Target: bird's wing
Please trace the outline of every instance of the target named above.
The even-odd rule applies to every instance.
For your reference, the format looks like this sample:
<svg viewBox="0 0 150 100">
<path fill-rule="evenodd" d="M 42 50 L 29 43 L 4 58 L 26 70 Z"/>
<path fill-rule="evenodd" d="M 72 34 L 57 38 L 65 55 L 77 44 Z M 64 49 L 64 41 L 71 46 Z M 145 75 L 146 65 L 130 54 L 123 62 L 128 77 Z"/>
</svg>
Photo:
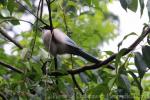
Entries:
<svg viewBox="0 0 150 100">
<path fill-rule="evenodd" d="M 74 46 L 74 47 L 78 47 L 74 41 L 72 40 L 67 36 L 65 39 L 67 41 L 67 45 Z"/>
<path fill-rule="evenodd" d="M 75 42 L 71 39 L 64 33 L 58 29 L 54 29 L 54 36 L 57 41 L 64 44 L 78 48 L 78 47 Z"/>
</svg>

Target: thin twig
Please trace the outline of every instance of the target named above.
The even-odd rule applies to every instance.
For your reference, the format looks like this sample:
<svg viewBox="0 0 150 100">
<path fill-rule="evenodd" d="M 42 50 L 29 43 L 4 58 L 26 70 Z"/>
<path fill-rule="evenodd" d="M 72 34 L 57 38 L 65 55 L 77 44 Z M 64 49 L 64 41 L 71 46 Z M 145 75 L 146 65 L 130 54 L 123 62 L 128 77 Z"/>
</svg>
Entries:
<svg viewBox="0 0 150 100">
<path fill-rule="evenodd" d="M 57 57 L 54 57 L 55 69 L 56 72 L 58 70 Z M 56 83 L 58 86 L 58 77 L 56 75 L 55 79 L 56 77 Z"/>
<path fill-rule="evenodd" d="M 24 74 L 22 73 L 24 72 L 19 69 L 15 68 L 15 67 L 5 63 L 2 61 L 0 61 L 0 65 L 1 65 L 16 72 L 22 74 Z"/>
<path fill-rule="evenodd" d="M 19 44 L 16 40 L 12 38 L 1 28 L 0 27 L 0 32 L 3 36 L 16 45 L 19 49 L 23 49 L 23 46 Z"/>
<path fill-rule="evenodd" d="M 48 24 L 47 24 L 42 20 L 39 18 L 37 18 L 39 17 L 33 14 L 35 13 L 33 13 L 29 10 L 22 4 L 18 1 L 16 0 L 16 2 L 26 10 L 36 18 L 40 21 L 45 25 L 48 26 Z"/>
<path fill-rule="evenodd" d="M 43 0 L 40 0 L 38 6 L 37 13 L 36 17 L 37 15 L 37 19 L 35 20 L 37 20 L 36 25 L 36 31 L 34 35 L 33 43 L 31 49 L 31 56 L 32 56 L 34 49 L 34 47 L 36 42 L 37 32 L 38 34 L 37 30 L 38 24 L 39 19 L 38 18 L 40 11 L 40 7 Z M 42 16 L 41 13 L 40 16 Z M 32 42 L 32 41 L 31 40 L 31 42 Z"/>
<path fill-rule="evenodd" d="M 71 74 L 74 85 L 75 85 L 82 95 L 84 94 L 82 90 L 76 80 L 74 75 L 72 74 Z"/>
<path fill-rule="evenodd" d="M 100 63 L 89 65 L 88 65 L 75 69 L 68 70 L 64 73 L 56 71 L 54 72 L 49 73 L 50 76 L 62 76 L 70 74 L 78 74 L 85 71 L 90 70 L 96 69 L 102 67 L 103 65 L 107 65 L 109 62 L 113 61 L 120 52 L 119 52 L 115 54 L 114 54 L 105 60 Z M 128 47 L 129 48 L 123 49 L 125 50 L 123 55 L 122 56 L 126 55 L 127 54 L 133 50 L 134 50 L 137 45 L 150 33 L 150 27 L 148 27 L 144 29 L 142 33 L 135 42 Z"/>
<path fill-rule="evenodd" d="M 51 7 L 50 0 L 46 0 L 47 4 L 47 6 L 49 13 L 49 20 L 51 33 L 53 33 L 52 30 L 53 32 L 53 27 L 52 18 L 51 11 Z"/>
</svg>

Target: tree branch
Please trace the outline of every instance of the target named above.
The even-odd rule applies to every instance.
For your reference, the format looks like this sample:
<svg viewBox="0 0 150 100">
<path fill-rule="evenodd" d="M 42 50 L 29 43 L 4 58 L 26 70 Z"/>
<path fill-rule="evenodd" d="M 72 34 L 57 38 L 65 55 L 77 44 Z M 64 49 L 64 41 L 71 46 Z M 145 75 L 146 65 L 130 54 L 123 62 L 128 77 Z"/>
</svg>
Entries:
<svg viewBox="0 0 150 100">
<path fill-rule="evenodd" d="M 86 66 L 75 69 L 72 69 L 68 70 L 64 73 L 58 71 L 52 72 L 49 73 L 50 76 L 62 76 L 70 74 L 73 75 L 74 74 L 78 74 L 85 71 L 90 70 L 96 69 L 102 67 L 103 65 L 107 65 L 109 62 L 113 61 L 120 52 L 119 52 L 115 54 L 114 54 L 105 60 L 100 63 L 90 65 L 86 65 Z M 135 47 L 148 35 L 149 32 L 150 34 L 150 27 L 145 27 L 147 28 L 144 28 L 142 33 L 133 44 L 132 44 L 127 48 L 123 50 L 125 50 L 123 55 L 122 56 L 126 55 L 127 54 L 133 50 L 134 50 Z"/>
<path fill-rule="evenodd" d="M 22 47 L 17 41 L 12 38 L 1 28 L 0 29 L 0 33 L 6 38 L 17 46 L 18 48 L 23 49 L 23 45 Z"/>
<path fill-rule="evenodd" d="M 51 34 L 53 30 L 53 26 L 51 13 L 51 1 L 50 0 L 46 0 L 49 13 L 49 19 Z"/>
<path fill-rule="evenodd" d="M 1 65 L 5 67 L 14 71 L 18 73 L 23 74 L 23 72 L 19 69 L 15 68 L 15 67 L 5 63 L 2 61 L 0 61 L 0 65 Z"/>
</svg>

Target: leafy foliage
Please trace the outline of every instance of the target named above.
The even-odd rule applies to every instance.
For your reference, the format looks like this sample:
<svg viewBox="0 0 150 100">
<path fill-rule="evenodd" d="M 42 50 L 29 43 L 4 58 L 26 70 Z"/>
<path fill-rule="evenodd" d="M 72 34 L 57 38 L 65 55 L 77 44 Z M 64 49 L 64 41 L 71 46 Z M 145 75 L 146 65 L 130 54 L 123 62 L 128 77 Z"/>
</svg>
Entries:
<svg viewBox="0 0 150 100">
<path fill-rule="evenodd" d="M 38 28 L 43 25 L 43 21 L 49 25 L 49 12 L 44 12 L 48 9 L 45 7 L 51 7 L 52 18 L 53 26 L 61 28 L 69 36 L 80 46 L 84 48 L 88 52 L 94 55 L 99 58 L 104 57 L 100 54 L 98 49 L 98 45 L 109 40 L 110 39 L 115 37 L 115 31 L 117 26 L 113 24 L 113 21 L 116 20 L 112 14 L 108 11 L 107 6 L 108 3 L 114 1 L 112 0 L 52 0 L 50 5 L 47 5 L 46 0 L 0 0 L 0 26 L 8 35 L 12 35 L 13 40 L 23 46 L 23 49 L 19 49 L 12 43 L 0 32 L 0 59 L 8 65 L 16 68 L 21 70 L 25 74 L 20 74 L 14 71 L 7 68 L 2 64 L 0 62 L 0 96 L 4 99 L 43 99 L 47 100 L 54 99 L 83 99 L 88 98 L 92 100 L 95 99 L 123 99 L 136 98 L 135 95 L 137 95 L 141 99 L 145 92 L 150 90 L 149 85 L 149 81 L 143 78 L 150 76 L 146 73 L 150 66 L 150 54 L 149 37 L 147 37 L 147 45 L 142 45 L 142 53 L 138 52 L 130 53 L 125 56 L 126 48 L 120 49 L 121 45 L 128 37 L 132 35 L 137 35 L 134 32 L 126 35 L 123 39 L 118 45 L 119 53 L 114 61 L 109 62 L 116 67 L 115 71 L 104 68 L 99 69 L 91 70 L 74 75 L 76 81 L 70 75 L 62 76 L 52 76 L 48 74 L 55 70 L 55 64 L 53 59 L 47 51 L 45 51 L 41 37 L 41 30 Z M 75 56 L 61 56 L 58 60 L 58 71 L 61 72 L 67 73 L 68 69 L 76 69 L 86 65 L 89 63 L 83 59 Z M 140 3 L 141 14 L 142 16 L 145 5 L 144 0 L 140 0 L 138 5 L 138 0 L 120 0 L 122 8 L 126 10 L 129 9 L 135 12 L 137 11 L 138 6 Z M 19 31 L 18 26 L 22 23 L 27 23 L 30 28 L 28 31 Z M 104 52 L 108 55 L 104 56 L 110 56 L 115 54 L 112 50 Z M 149 11 L 149 0 L 148 0 L 147 5 L 148 13 Z M 135 58 L 134 59 L 135 64 L 129 59 Z M 132 66 L 136 66 L 137 70 L 130 67 Z M 24 29 L 28 26 L 24 25 L 22 29 Z M 27 17 L 30 16 L 28 20 L 23 17 Z M 36 18 L 30 19 L 32 15 Z M 12 48 L 7 48 L 8 45 Z M 81 93 L 82 90 L 84 94 Z M 8 55 L 8 51 L 10 52 Z"/>
</svg>

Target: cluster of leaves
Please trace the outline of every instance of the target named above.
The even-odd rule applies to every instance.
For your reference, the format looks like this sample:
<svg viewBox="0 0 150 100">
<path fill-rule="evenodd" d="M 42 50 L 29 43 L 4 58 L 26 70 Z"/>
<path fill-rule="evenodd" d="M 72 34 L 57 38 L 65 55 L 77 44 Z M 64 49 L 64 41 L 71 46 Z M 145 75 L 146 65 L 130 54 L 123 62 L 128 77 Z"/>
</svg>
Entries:
<svg viewBox="0 0 150 100">
<path fill-rule="evenodd" d="M 140 9 L 141 15 L 142 16 L 144 9 L 145 5 L 144 2 L 145 4 L 144 0 L 121 0 L 120 1 L 122 8 L 124 8 L 127 12 L 127 9 L 129 9 L 134 12 L 136 12 L 138 8 L 138 5 L 140 5 Z M 150 1 L 148 0 L 147 1 L 146 5 L 147 7 L 149 17 L 150 19 Z M 139 1 L 139 3 L 137 2 Z"/>
<path fill-rule="evenodd" d="M 9 99 L 30 99 L 34 98 L 39 99 L 59 99 L 76 97 L 80 97 L 81 95 L 78 89 L 74 87 L 74 83 L 71 76 L 66 76 L 57 78 L 46 75 L 43 69 L 46 65 L 47 68 L 46 71 L 49 72 L 54 71 L 54 63 L 52 59 L 49 55 L 44 49 L 41 38 L 41 32 L 37 28 L 37 23 L 39 27 L 43 23 L 35 21 L 32 26 L 32 30 L 27 32 L 22 32 L 18 34 L 15 34 L 14 38 L 17 42 L 19 36 L 23 39 L 19 39 L 19 43 L 24 47 L 21 51 L 14 45 L 9 51 L 13 53 L 9 55 L 6 53 L 5 55 L 4 47 L 9 41 L 4 40 L 4 36 L 1 40 L 2 41 L 1 46 L 0 57 L 2 61 L 20 69 L 26 74 L 22 75 L 10 70 L 3 68 L 1 68 L 0 73 L 0 94 Z M 70 33 L 70 36 L 81 46 L 87 50 L 98 55 L 97 50 L 95 50 L 99 43 L 101 43 L 105 40 L 107 40 L 111 37 L 114 37 L 114 32 L 115 26 L 111 21 L 106 18 L 113 17 L 109 13 L 106 6 L 105 1 L 101 1 L 95 0 L 94 2 L 89 0 L 87 1 L 79 1 L 59 0 L 55 1 L 51 4 L 52 15 L 52 19 L 54 27 L 59 27 L 63 30 L 67 33 Z M 1 10 L 0 15 L 1 27 L 5 28 L 6 34 L 9 30 L 13 32 L 13 27 L 20 24 L 20 21 L 25 21 L 22 19 L 20 20 L 21 16 L 28 15 L 31 14 L 14 0 L 5 0 L 0 2 L 0 8 Z M 90 95 L 90 90 L 93 86 L 96 87 L 96 84 L 100 82 L 101 78 L 97 72 L 89 71 L 89 72 L 80 74 L 75 77 L 78 83 L 81 87 L 83 91 L 89 91 Z M 66 57 L 60 59 L 58 66 L 61 72 L 65 71 L 68 69 L 72 68 L 72 63 L 75 68 L 82 66 L 87 62 L 74 56 L 71 64 L 70 62 L 70 57 Z M 17 0 L 20 2 L 28 9 L 32 12 L 38 8 L 35 4 L 34 6 L 35 0 L 25 0 L 21 1 Z M 42 20 L 48 23 L 48 14 L 44 15 L 44 12 Z M 33 44 L 35 49 L 32 51 Z M 66 25 L 68 28 L 67 32 L 66 31 Z M 56 78 L 58 82 L 56 85 Z M 36 35 L 36 41 L 34 40 Z M 94 96 L 94 91 L 92 93 Z M 98 79 L 95 77 L 99 77 Z"/>
<path fill-rule="evenodd" d="M 135 64 L 138 70 L 134 70 L 129 67 L 132 63 L 128 59 L 133 58 L 134 54 L 129 54 L 124 57 L 122 57 L 124 50 L 118 54 L 114 62 L 116 68 L 115 72 L 105 68 L 101 69 L 92 70 L 81 73 L 74 76 L 77 81 L 76 84 L 74 79 L 70 75 L 59 77 L 50 76 L 46 73 L 49 72 L 54 71 L 54 61 L 44 49 L 41 38 L 40 32 L 37 27 L 43 24 L 38 20 L 31 24 L 33 25 L 31 30 L 27 32 L 22 32 L 19 34 L 15 34 L 14 39 L 24 46 L 23 50 L 19 50 L 15 45 L 9 50 L 13 53 L 9 55 L 5 53 L 4 46 L 9 42 L 3 37 L 5 36 L 0 35 L 0 54 L 0 59 L 4 62 L 22 70 L 25 74 L 19 74 L 11 70 L 5 69 L 1 64 L 0 75 L 0 96 L 4 98 L 13 99 L 47 99 L 45 100 L 54 99 L 63 99 L 70 98 L 81 99 L 89 98 L 93 99 L 105 98 L 110 99 L 123 98 L 127 99 L 132 98 L 136 95 L 141 97 L 143 92 L 142 84 L 142 80 L 149 65 L 149 46 L 143 46 L 142 50 L 142 54 L 138 53 L 135 53 Z M 55 0 L 51 4 L 52 17 L 53 27 L 60 27 L 78 44 L 82 47 L 96 56 L 99 56 L 97 49 L 98 44 L 111 38 L 115 36 L 114 31 L 117 27 L 112 23 L 114 16 L 108 12 L 107 6 L 108 0 Z M 27 9 L 28 9 L 32 12 L 37 12 L 38 6 L 34 5 L 37 0 L 0 0 L 0 27 L 4 28 L 6 32 L 13 31 L 13 27 L 20 24 L 20 21 L 24 21 L 19 17 L 26 15 L 30 15 Z M 78 68 L 88 63 L 84 60 L 78 58 L 80 57 L 72 57 L 66 56 L 60 58 L 58 62 L 58 71 L 65 72 L 67 69 Z M 136 11 L 138 4 L 137 0 L 120 0 L 121 4 L 124 9 L 129 9 L 133 11 Z M 43 12 L 43 16 L 39 18 L 44 21 L 48 22 L 49 16 Z M 141 13 L 143 12 L 144 6 L 143 0 L 139 0 L 141 7 Z M 106 54 L 110 56 L 115 53 L 111 51 L 106 51 Z M 81 88 L 84 93 L 82 96 L 78 88 Z M 17 3 L 16 1 L 18 1 L 24 5 L 24 7 Z M 44 1 L 44 6 L 47 7 L 46 2 Z M 144 90 L 150 90 L 146 86 Z M 124 39 L 125 39 L 131 35 L 127 35 Z M 137 77 L 136 73 L 140 74 Z M 21 39 L 17 40 L 19 36 Z M 80 86 L 77 87 L 77 83 Z"/>
</svg>

